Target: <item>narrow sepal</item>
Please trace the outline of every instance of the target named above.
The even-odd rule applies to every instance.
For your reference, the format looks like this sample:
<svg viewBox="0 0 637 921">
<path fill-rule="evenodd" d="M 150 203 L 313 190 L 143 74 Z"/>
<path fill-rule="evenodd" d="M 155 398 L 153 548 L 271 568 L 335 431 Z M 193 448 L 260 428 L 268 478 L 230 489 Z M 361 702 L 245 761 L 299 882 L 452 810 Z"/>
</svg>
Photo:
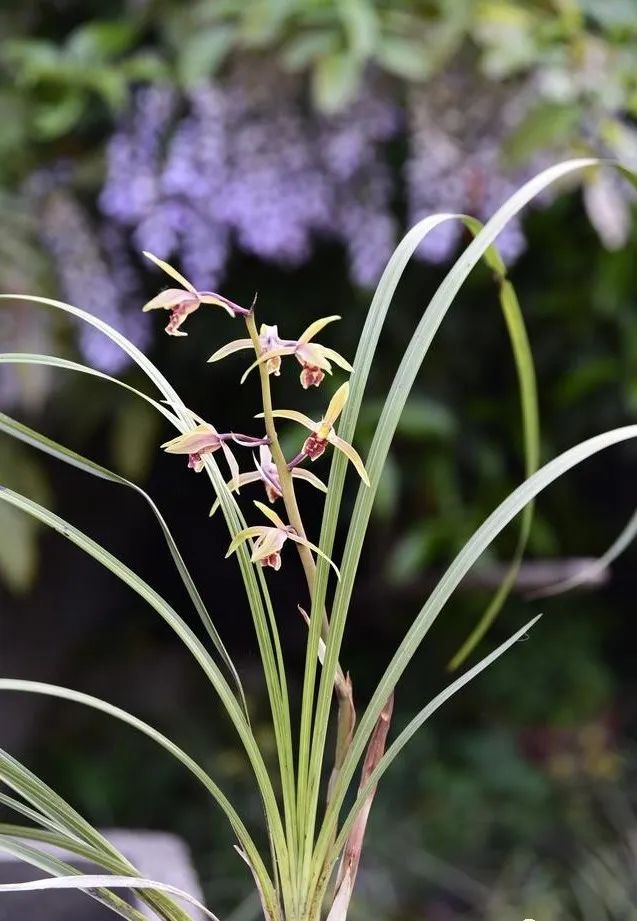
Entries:
<svg viewBox="0 0 637 921">
<path fill-rule="evenodd" d="M 366 486 L 370 486 L 369 478 L 362 460 L 353 446 L 338 436 L 332 430 L 328 437 L 328 441 L 335 447 L 344 453 L 354 466 L 359 475 Z"/>
<path fill-rule="evenodd" d="M 317 424 L 306 415 L 297 411 L 291 410 L 274 410 L 272 414 L 274 418 L 281 418 L 296 422 L 304 426 L 312 431 L 316 430 Z M 264 415 L 260 414 L 255 418 L 259 418 Z"/>
<path fill-rule="evenodd" d="M 308 548 L 326 561 L 334 570 L 338 580 L 340 581 L 340 572 L 337 566 L 321 549 L 308 540 L 295 533 L 288 532 L 289 539 Z"/>
<path fill-rule="evenodd" d="M 252 341 L 248 338 L 235 340 L 218 349 L 207 361 L 210 363 L 224 359 L 224 358 L 241 350 L 252 348 Z"/>
<path fill-rule="evenodd" d="M 337 315 L 332 315 L 315 321 L 306 328 L 297 341 L 302 344 L 307 343 L 317 335 L 324 327 L 333 322 L 341 319 L 341 317 Z"/>
<path fill-rule="evenodd" d="M 193 294 L 197 294 L 195 287 L 171 265 L 155 256 L 151 253 L 147 251 L 143 251 L 143 255 L 151 261 L 176 281 Z"/>
</svg>

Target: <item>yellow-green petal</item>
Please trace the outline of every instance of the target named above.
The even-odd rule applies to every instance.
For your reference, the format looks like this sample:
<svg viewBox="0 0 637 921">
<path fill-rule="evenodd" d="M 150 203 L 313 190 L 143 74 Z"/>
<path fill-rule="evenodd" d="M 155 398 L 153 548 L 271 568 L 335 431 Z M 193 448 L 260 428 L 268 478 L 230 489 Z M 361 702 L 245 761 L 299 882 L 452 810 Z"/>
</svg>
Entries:
<svg viewBox="0 0 637 921">
<path fill-rule="evenodd" d="M 306 547 L 324 559 L 334 570 L 339 581 L 340 581 L 340 572 L 338 568 L 328 556 L 318 547 L 305 538 L 304 538 L 297 534 L 288 532 L 287 536 L 293 541 Z"/>
<path fill-rule="evenodd" d="M 297 411 L 291 410 L 274 410 L 272 414 L 274 418 L 281 418 L 296 422 L 304 426 L 312 431 L 316 431 L 317 424 L 306 415 Z M 259 414 L 256 418 L 262 417 L 264 414 Z"/>
<path fill-rule="evenodd" d="M 189 291 L 194 294 L 197 293 L 196 288 L 180 273 L 171 265 L 155 256 L 151 253 L 147 251 L 143 251 L 143 255 L 150 260 L 167 274 Z"/>
<path fill-rule="evenodd" d="M 349 383 L 346 382 L 335 392 L 329 404 L 323 420 L 326 425 L 333 426 L 340 415 L 347 401 L 349 394 Z"/>
<path fill-rule="evenodd" d="M 264 531 L 269 530 L 264 526 L 250 526 L 238 532 L 230 543 L 228 550 L 225 556 L 226 559 L 244 542 L 249 539 L 262 535 Z"/>
<path fill-rule="evenodd" d="M 332 315 L 315 321 L 306 328 L 299 338 L 298 343 L 302 344 L 307 343 L 312 339 L 327 325 L 333 322 L 341 319 L 341 317 L 337 315 Z"/>
<path fill-rule="evenodd" d="M 209 363 L 218 361 L 241 350 L 252 348 L 252 341 L 248 338 L 235 340 L 218 349 L 208 360 Z"/>
<path fill-rule="evenodd" d="M 273 358 L 281 356 L 294 354 L 294 347 L 279 347 L 281 348 L 272 349 L 261 354 L 257 360 L 251 364 L 241 377 L 240 383 L 243 384 L 250 373 L 253 370 L 263 363 Z"/>
<path fill-rule="evenodd" d="M 285 530 L 287 526 L 280 517 L 274 510 L 258 500 L 254 500 L 255 506 L 271 521 L 272 521 L 276 528 L 283 530 Z"/>
<path fill-rule="evenodd" d="M 279 553 L 288 537 L 286 532 L 277 528 L 269 528 L 265 527 L 260 538 L 254 548 L 251 558 L 251 562 L 258 562 L 266 558 L 275 553 Z"/>
<path fill-rule="evenodd" d="M 302 479 L 314 486 L 316 488 L 325 493 L 327 492 L 327 486 L 315 474 L 303 467 L 294 467 L 291 472 L 293 478 Z"/>
<path fill-rule="evenodd" d="M 327 357 L 329 359 L 344 370 L 351 372 L 353 371 L 353 367 L 346 359 L 333 349 L 323 346 L 319 347 Z"/>
<path fill-rule="evenodd" d="M 352 463 L 366 486 L 370 486 L 370 481 L 362 460 L 353 446 L 343 439 L 338 436 L 332 431 L 328 436 L 328 441 L 338 449 L 343 452 Z"/>
</svg>

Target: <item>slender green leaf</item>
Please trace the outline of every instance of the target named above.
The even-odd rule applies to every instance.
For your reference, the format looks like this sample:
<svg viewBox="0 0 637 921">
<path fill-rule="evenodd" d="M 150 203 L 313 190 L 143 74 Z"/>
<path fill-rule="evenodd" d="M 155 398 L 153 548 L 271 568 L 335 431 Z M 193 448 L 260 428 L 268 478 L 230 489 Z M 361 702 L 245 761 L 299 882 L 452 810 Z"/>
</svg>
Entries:
<svg viewBox="0 0 637 921">
<path fill-rule="evenodd" d="M 77 371 L 117 385 L 144 400 L 171 422 L 179 431 L 183 431 L 183 426 L 175 415 L 163 404 L 128 384 L 118 379 L 83 364 L 63 358 L 35 353 L 0 353 L 0 364 L 17 364 L 40 365 L 55 367 L 63 369 Z"/>
<path fill-rule="evenodd" d="M 449 220 L 458 220 L 460 216 L 452 214 L 439 214 L 422 220 L 410 230 L 395 250 L 380 280 L 367 315 L 353 364 L 348 399 L 340 419 L 339 435 L 351 443 L 366 384 L 376 347 L 389 305 L 407 263 L 422 240 L 439 225 Z M 299 745 L 297 806 L 299 815 L 299 826 L 306 829 L 304 864 L 303 874 L 307 873 L 313 831 L 308 814 L 307 788 L 308 784 L 312 714 L 321 629 L 329 569 L 319 558 L 317 567 L 306 652 Z M 324 552 L 327 546 L 332 553 L 348 460 L 336 450 L 333 454 L 319 545 Z"/>
<path fill-rule="evenodd" d="M 0 780 L 34 806 L 49 820 L 63 828 L 65 835 L 81 844 L 83 842 L 91 847 L 103 858 L 117 861 L 125 873 L 138 876 L 136 868 L 105 838 L 85 820 L 64 800 L 23 765 L 7 753 L 0 749 Z M 159 908 L 170 921 L 183 921 L 183 911 L 166 896 L 154 893 L 142 893 L 142 897 L 149 905 Z"/>
<path fill-rule="evenodd" d="M 540 457 L 540 433 L 537 388 L 533 358 L 521 310 L 512 284 L 504 277 L 500 287 L 500 299 L 510 338 L 517 371 L 524 439 L 525 474 L 527 478 L 538 469 Z M 522 512 L 520 531 L 513 559 L 496 593 L 476 626 L 449 663 L 450 670 L 455 670 L 464 662 L 484 636 L 501 610 L 516 582 L 532 526 L 533 516 L 533 503 L 529 503 Z"/>
<path fill-rule="evenodd" d="M 0 412 L 0 430 L 60 460 L 104 480 L 128 487 L 134 491 L 146 501 L 159 524 L 172 558 L 195 608 L 207 632 L 233 678 L 237 688 L 246 716 L 248 715 L 247 704 L 239 675 L 202 599 L 164 519 L 151 497 L 138 485 L 65 447 L 6 415 Z"/>
<path fill-rule="evenodd" d="M 338 810 L 344 798 L 366 744 L 385 702 L 441 610 L 466 574 L 485 550 L 518 513 L 544 489 L 571 469 L 604 449 L 637 437 L 637 425 L 629 425 L 603 433 L 580 443 L 551 460 L 513 491 L 491 514 L 475 532 L 456 557 L 440 580 L 410 627 L 383 675 L 357 728 L 334 790 L 317 844 L 315 871 L 322 865 L 326 851 L 326 846 L 338 815 Z"/>
<path fill-rule="evenodd" d="M 24 892 L 77 889 L 83 891 L 94 889 L 102 891 L 102 887 L 151 890 L 170 894 L 191 904 L 213 921 L 220 920 L 201 903 L 188 893 L 181 889 L 158 881 L 131 876 L 96 875 L 80 875 L 55 877 L 50 879 L 36 880 L 24 883 L 0 884 L 0 892 Z"/>
<path fill-rule="evenodd" d="M 49 874 L 55 878 L 65 878 L 79 875 L 78 871 L 71 865 L 49 854 L 42 850 L 23 843 L 1 833 L 0 838 L 0 850 L 13 856 Z M 146 916 L 106 888 L 94 889 L 82 889 L 85 893 L 117 914 L 131 921 L 145 921 Z M 0 889 L 7 892 L 14 891 L 9 884 L 5 884 L 6 888 Z"/>
<path fill-rule="evenodd" d="M 557 595 L 594 581 L 600 575 L 631 545 L 637 535 L 637 510 L 635 510 L 628 522 L 606 552 L 569 578 L 563 580 L 531 593 L 528 597 L 535 599 Z"/>
<path fill-rule="evenodd" d="M 570 161 L 547 169 L 520 188 L 496 213 L 460 256 L 435 293 L 424 314 L 403 357 L 383 409 L 366 463 L 371 482 L 371 489 L 359 488 L 354 511 L 351 519 L 341 568 L 342 578 L 336 588 L 325 660 L 320 682 L 312 747 L 312 762 L 315 767 L 310 793 L 310 816 L 315 815 L 318 801 L 320 776 L 315 768 L 322 760 L 330 708 L 331 690 L 356 572 L 376 490 L 395 429 L 417 373 L 439 327 L 462 285 L 479 260 L 493 252 L 492 245 L 503 228 L 525 205 L 552 183 L 572 173 L 594 165 L 598 161 L 588 158 Z M 338 434 L 351 442 L 367 377 L 382 325 L 401 272 L 424 232 L 431 228 L 422 222 L 404 238 L 382 278 L 368 313 L 350 383 L 350 397 L 342 417 Z M 344 469 L 335 456 L 332 463 L 320 545 L 329 556 L 332 551 L 338 508 L 343 487 Z M 315 620 L 315 607 L 324 605 L 327 574 L 320 559 L 317 568 L 316 588 L 311 620 Z M 437 224 L 454 217 L 448 214 L 429 219 Z M 315 645 L 308 653 L 314 661 L 317 650 Z"/>
<path fill-rule="evenodd" d="M 277 745 L 286 814 L 293 808 L 295 793 L 290 781 L 291 771 L 291 734 L 288 696 L 285 691 L 286 679 L 277 627 L 264 574 L 259 566 L 256 574 L 247 549 L 241 546 L 236 554 L 245 587 L 260 650 L 277 739 L 283 738 L 285 744 Z M 50 298 L 17 294 L 0 294 L 0 302 L 25 301 L 62 311 L 96 328 L 114 342 L 135 362 L 158 389 L 187 431 L 196 425 L 192 415 L 169 382 L 144 353 L 119 332 L 96 316 L 70 304 Z M 224 517 L 232 539 L 246 524 L 236 502 L 227 487 L 214 457 L 207 453 L 202 460 L 217 496 L 220 500 Z M 275 848 L 284 874 L 288 873 L 288 851 L 278 814 L 272 814 L 274 795 L 269 795 L 264 801 L 264 808 L 268 814 Z"/>
<path fill-rule="evenodd" d="M 61 518 L 28 499 L 0 486 L 0 499 L 32 515 L 70 540 L 98 561 L 132 588 L 154 608 L 179 637 L 200 665 L 216 691 L 240 737 L 254 771 L 273 833 L 277 835 L 286 855 L 285 838 L 273 788 L 264 762 L 253 734 L 238 703 L 222 673 L 198 638 L 173 609 L 158 593 L 120 561 L 90 538 Z"/>
<path fill-rule="evenodd" d="M 128 712 L 96 697 L 70 689 L 46 683 L 17 679 L 0 679 L 0 691 L 32 693 L 56 698 L 84 705 L 101 712 L 121 721 L 134 728 L 153 740 L 167 751 L 189 770 L 206 789 L 224 812 L 241 845 L 248 855 L 262 885 L 268 878 L 267 872 L 259 856 L 257 849 L 240 817 L 230 802 L 204 769 L 173 742 L 157 730 Z M 110 865 L 109 869 L 118 870 Z"/>
</svg>

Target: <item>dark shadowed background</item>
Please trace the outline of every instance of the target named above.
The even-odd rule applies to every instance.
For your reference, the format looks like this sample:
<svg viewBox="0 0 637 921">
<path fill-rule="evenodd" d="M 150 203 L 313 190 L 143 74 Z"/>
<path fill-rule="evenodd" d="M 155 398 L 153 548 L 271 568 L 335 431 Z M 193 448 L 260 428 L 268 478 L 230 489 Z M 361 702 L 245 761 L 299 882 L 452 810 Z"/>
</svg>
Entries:
<svg viewBox="0 0 637 921">
<path fill-rule="evenodd" d="M 0 288 L 61 297 L 99 315 L 147 350 L 190 406 L 223 430 L 255 431 L 256 378 L 240 387 L 241 358 L 207 366 L 208 355 L 239 332 L 220 310 L 200 310 L 180 340 L 163 335 L 163 316 L 141 314 L 141 305 L 165 283 L 139 256 L 144 248 L 178 265 L 193 282 L 247 305 L 258 291 L 259 318 L 294 338 L 317 316 L 341 314 L 322 339 L 351 359 L 375 284 L 396 242 L 413 221 L 433 211 L 465 211 L 484 219 L 525 179 L 551 162 L 588 152 L 637 164 L 637 11 L 632 0 L 429 2 L 382 0 L 193 0 L 5 2 L 0 11 Z M 430 722 L 384 779 L 374 809 L 352 919 L 580 918 L 585 905 L 602 906 L 595 917 L 628 918 L 637 864 L 635 705 L 634 551 L 629 549 L 593 588 L 534 602 L 520 584 L 481 651 L 542 610 L 546 614 L 528 642 L 518 646 Z M 492 277 L 477 269 L 444 323 L 407 405 L 379 492 L 343 654 L 362 703 L 441 571 L 472 531 L 524 475 L 515 371 Z M 261 814 L 237 740 L 185 652 L 151 610 L 82 552 L 9 507 L 0 510 L 0 675 L 53 681 L 97 694 L 142 716 L 198 755 L 221 785 L 241 798 L 242 814 L 258 825 Z M 539 381 L 543 460 L 601 430 L 634 421 L 637 404 L 637 270 L 633 191 L 611 171 L 596 171 L 558 197 L 546 196 L 505 231 L 500 242 L 527 321 Z M 147 406 L 102 382 L 55 369 L 0 366 L 0 409 L 142 484 L 160 504 L 243 675 L 266 753 L 272 744 L 256 647 L 235 563 L 222 560 L 227 541 L 220 521 L 208 519 L 209 484 L 157 449 L 168 431 Z M 4 696 L 0 706 L 0 740 L 97 824 L 175 830 L 190 844 L 213 910 L 235 921 L 257 916 L 249 878 L 232 850 L 229 829 L 183 772 L 130 730 L 71 704 Z M 189 607 L 153 517 L 136 497 L 41 456 L 3 435 L 0 439 L 1 482 L 53 508 L 121 557 L 191 620 Z M 540 499 L 522 580 L 545 565 L 601 554 L 621 531 L 637 502 L 634 447 L 624 445 L 585 464 Z M 466 237 L 459 231 L 433 234 L 406 272 L 389 315 L 355 442 L 365 457 L 382 400 L 413 328 Z M 510 528 L 448 607 L 398 690 L 395 719 L 397 728 L 446 682 L 445 665 L 479 617 L 517 538 Z M 141 377 L 107 339 L 17 300 L 0 308 L 2 352 L 29 351 L 73 357 L 143 388 Z M 295 610 L 304 590 L 291 553 L 282 572 L 268 576 L 276 601 L 297 704 L 306 628 Z M 287 367 L 276 387 L 279 406 L 298 405 L 297 369 Z M 318 537 L 320 502 L 303 492 L 310 537 Z M 319 418 L 325 393 L 312 390 L 302 408 Z"/>
</svg>

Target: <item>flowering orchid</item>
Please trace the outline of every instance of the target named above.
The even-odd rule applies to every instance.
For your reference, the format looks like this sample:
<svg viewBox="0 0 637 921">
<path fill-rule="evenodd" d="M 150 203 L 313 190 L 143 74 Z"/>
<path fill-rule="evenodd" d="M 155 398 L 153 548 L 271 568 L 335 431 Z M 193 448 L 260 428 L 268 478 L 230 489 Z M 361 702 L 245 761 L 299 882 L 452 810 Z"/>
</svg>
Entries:
<svg viewBox="0 0 637 921">
<path fill-rule="evenodd" d="M 279 335 L 277 326 L 268 326 L 264 324 L 260 327 L 259 342 L 262 353 L 243 375 L 242 383 L 254 368 L 265 362 L 269 373 L 277 376 L 280 372 L 281 356 L 294 355 L 302 366 L 300 380 L 304 389 L 319 385 L 324 378 L 325 372 L 332 374 L 332 362 L 349 372 L 353 371 L 351 365 L 335 350 L 311 341 L 326 325 L 341 318 L 337 316 L 330 316 L 318 320 L 308 326 L 297 340 L 284 340 Z M 240 339 L 229 343 L 213 354 L 209 361 L 217 361 L 235 352 L 252 347 L 252 341 L 248 339 Z"/>
<path fill-rule="evenodd" d="M 180 284 L 183 288 L 170 288 L 161 292 L 144 305 L 143 310 L 145 312 L 155 309 L 165 309 L 171 311 L 171 316 L 165 330 L 169 335 L 178 336 L 188 335 L 179 329 L 187 317 L 196 310 L 202 304 L 208 304 L 220 306 L 233 317 L 240 315 L 247 315 L 251 312 L 237 305 L 220 295 L 209 291 L 199 291 L 182 275 L 173 266 L 144 250 L 144 255 Z"/>
<path fill-rule="evenodd" d="M 264 485 L 268 500 L 272 503 L 282 496 L 282 492 L 278 472 L 268 445 L 263 443 L 259 448 L 259 460 L 254 458 L 256 470 L 247 472 L 241 473 L 236 480 L 230 480 L 226 485 L 232 491 L 238 491 L 244 486 L 251 483 L 261 481 Z M 327 493 L 327 488 L 323 482 L 310 471 L 300 467 L 296 467 L 291 470 L 292 477 L 304 480 L 323 492 Z M 221 501 L 217 498 L 210 512 L 211 516 L 215 513 Z"/>
<path fill-rule="evenodd" d="M 269 439 L 231 433 L 220 433 L 209 423 L 201 422 L 195 428 L 172 439 L 161 445 L 162 449 L 171 454 L 188 454 L 188 467 L 198 473 L 202 471 L 204 467 L 203 455 L 222 449 L 232 475 L 232 481 L 238 481 L 240 477 L 238 464 L 227 443 L 232 441 L 242 446 L 249 447 L 266 444 Z"/>
<path fill-rule="evenodd" d="M 262 353 L 271 352 L 280 347 L 283 342 L 278 333 L 278 326 L 262 324 L 259 331 L 259 343 Z M 209 358 L 207 362 L 215 362 L 241 350 L 253 348 L 253 342 L 249 337 L 235 340 L 220 348 Z M 274 355 L 267 360 L 268 373 L 280 376 L 281 359 L 279 355 Z"/>
<path fill-rule="evenodd" d="M 226 554 L 227 559 L 241 544 L 250 539 L 255 538 L 251 556 L 251 561 L 265 567 L 270 567 L 278 571 L 281 566 L 281 557 L 280 552 L 287 539 L 304 546 L 323 558 L 331 565 L 340 580 L 340 573 L 335 564 L 315 545 L 297 533 L 295 529 L 285 524 L 276 512 L 259 501 L 254 503 L 267 518 L 272 522 L 274 526 L 259 525 L 247 527 L 236 534 L 230 545 Z"/>
<path fill-rule="evenodd" d="M 337 435 L 334 430 L 334 425 L 340 414 L 349 396 L 349 385 L 346 381 L 336 392 L 330 402 L 323 418 L 317 423 L 304 414 L 293 410 L 277 410 L 272 412 L 274 417 L 287 419 L 298 422 L 308 428 L 312 433 L 306 440 L 299 455 L 290 462 L 289 466 L 292 470 L 307 457 L 313 462 L 324 453 L 329 443 L 344 453 L 354 466 L 366 486 L 371 485 L 363 463 L 353 446 Z"/>
</svg>

